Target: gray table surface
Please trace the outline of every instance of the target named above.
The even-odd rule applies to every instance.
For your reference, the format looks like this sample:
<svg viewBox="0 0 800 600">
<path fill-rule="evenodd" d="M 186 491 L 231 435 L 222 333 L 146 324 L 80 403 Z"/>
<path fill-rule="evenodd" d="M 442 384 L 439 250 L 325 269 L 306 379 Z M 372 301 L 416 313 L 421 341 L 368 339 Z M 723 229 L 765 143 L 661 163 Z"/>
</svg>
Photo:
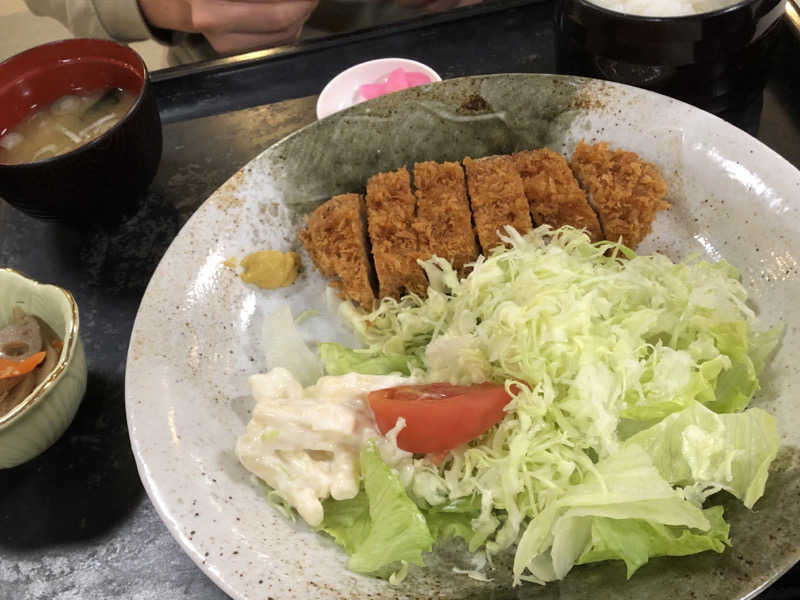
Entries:
<svg viewBox="0 0 800 600">
<path fill-rule="evenodd" d="M 314 98 L 304 98 L 222 115 L 171 124 L 164 127 L 164 152 L 160 170 L 140 211 L 124 224 L 114 228 L 80 231 L 32 219 L 0 200 L 0 263 L 72 290 L 80 307 L 82 333 L 90 368 L 87 394 L 75 420 L 62 438 L 43 455 L 24 465 L 0 472 L 0 600 L 82 600 L 116 598 L 135 600 L 163 600 L 177 598 L 214 599 L 227 597 L 185 555 L 160 521 L 139 480 L 125 425 L 123 386 L 126 350 L 136 310 L 150 276 L 173 237 L 199 204 L 233 173 L 271 143 L 314 120 Z"/>
</svg>

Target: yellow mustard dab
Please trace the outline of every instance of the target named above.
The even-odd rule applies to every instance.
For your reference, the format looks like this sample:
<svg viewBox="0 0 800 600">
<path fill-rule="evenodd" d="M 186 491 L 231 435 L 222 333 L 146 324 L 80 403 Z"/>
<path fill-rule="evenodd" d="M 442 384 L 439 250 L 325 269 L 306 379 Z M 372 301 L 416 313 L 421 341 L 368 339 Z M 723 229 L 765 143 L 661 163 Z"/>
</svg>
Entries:
<svg viewBox="0 0 800 600">
<path fill-rule="evenodd" d="M 243 281 L 256 285 L 264 289 L 272 289 L 289 286 L 296 280 L 300 267 L 300 256 L 294 252 L 283 252 L 272 250 L 253 252 L 246 256 L 240 263 L 243 269 L 240 276 Z"/>
</svg>

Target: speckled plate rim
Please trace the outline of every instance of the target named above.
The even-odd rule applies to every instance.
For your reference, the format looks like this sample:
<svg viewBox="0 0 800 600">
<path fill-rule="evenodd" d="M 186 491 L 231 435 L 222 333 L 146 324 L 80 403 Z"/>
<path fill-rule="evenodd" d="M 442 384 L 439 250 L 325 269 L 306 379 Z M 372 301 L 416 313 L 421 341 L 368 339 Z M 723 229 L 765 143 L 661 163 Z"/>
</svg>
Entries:
<svg viewBox="0 0 800 600">
<path fill-rule="evenodd" d="M 206 472 L 201 455 L 179 454 L 184 435 L 192 431 L 176 425 L 177 414 L 170 398 L 163 395 L 169 386 L 151 384 L 153 380 L 165 383 L 179 366 L 168 364 L 169 354 L 158 352 L 155 361 L 145 353 L 154 348 L 152 336 L 160 335 L 151 326 L 164 320 L 156 316 L 165 301 L 185 300 L 193 307 L 204 302 L 204 295 L 221 286 L 238 285 L 236 278 L 225 274 L 221 265 L 224 254 L 214 254 L 217 248 L 198 250 L 197 243 L 220 244 L 231 251 L 246 252 L 249 242 L 239 239 L 233 241 L 224 239 L 237 233 L 244 219 L 258 215 L 251 203 L 275 193 L 268 175 L 266 187 L 259 178 L 266 172 L 275 171 L 275 164 L 293 141 L 311 134 L 316 127 L 325 126 L 346 129 L 345 119 L 391 111 L 403 100 L 421 101 L 419 94 L 437 96 L 436 90 L 423 92 L 410 90 L 355 107 L 302 129 L 267 150 L 247 165 L 208 199 L 188 222 L 170 247 L 148 286 L 135 323 L 129 350 L 126 379 L 126 407 L 131 441 L 140 475 L 150 498 L 170 531 L 197 565 L 228 594 L 238 599 L 270 594 L 274 597 L 307 597 L 311 592 L 322 593 L 317 586 L 309 587 L 308 581 L 286 579 L 286 573 L 273 573 L 267 588 L 263 587 L 263 575 L 256 586 L 248 570 L 254 568 L 267 572 L 276 556 L 247 549 L 248 555 L 230 549 L 247 538 L 248 532 L 226 530 L 232 523 L 216 488 L 215 473 Z M 565 144 L 566 148 L 591 131 L 611 141 L 626 126 L 614 125 L 608 115 L 644 105 L 649 109 L 677 120 L 675 127 L 656 127 L 661 133 L 649 137 L 660 139 L 664 130 L 679 131 L 679 148 L 673 148 L 675 138 L 666 139 L 667 154 L 686 152 L 686 138 L 699 145 L 696 126 L 711 139 L 708 148 L 694 148 L 727 174 L 734 189 L 745 192 L 745 200 L 735 202 L 724 216 L 733 219 L 746 216 L 749 199 L 768 216 L 776 216 L 762 232 L 767 245 L 778 238 L 790 248 L 775 264 L 756 261 L 742 270 L 743 280 L 756 284 L 755 295 L 760 312 L 767 313 L 775 306 L 767 292 L 775 282 L 786 282 L 791 298 L 798 294 L 796 256 L 800 255 L 798 221 L 800 207 L 790 199 L 800 188 L 800 173 L 781 157 L 753 138 L 712 116 L 667 98 L 625 86 L 550 75 L 512 75 L 465 78 L 491 89 L 493 82 L 516 77 L 544 86 L 574 86 L 585 92 L 584 104 L 574 108 L 585 121 Z M 789 431 L 798 419 L 780 412 L 785 376 L 779 375 L 780 382 L 766 386 L 760 405 L 787 418 L 781 432 L 783 444 L 795 447 L 799 439 Z M 290 554 L 306 544 L 326 546 L 322 552 L 337 553 L 317 535 L 300 526 L 286 525 L 281 517 L 266 513 L 258 517 L 268 522 L 267 527 L 288 527 L 281 535 L 290 535 L 296 548 L 284 548 Z M 792 552 L 763 574 L 737 599 L 751 598 L 788 569 L 800 556 L 800 551 L 794 546 Z M 644 250 L 675 251 L 680 244 L 671 245 L 675 224 L 667 219 L 657 220 L 655 239 L 646 241 Z M 719 247 L 713 236 L 705 237 L 702 231 L 691 234 L 691 250 L 712 259 L 730 255 Z M 344 559 L 333 561 L 333 573 L 348 580 L 347 585 L 334 589 L 329 597 L 339 597 L 346 590 L 359 590 L 364 581 L 343 570 Z M 250 501 L 259 500 L 250 480 L 243 475 L 226 490 L 234 494 L 250 494 Z M 181 485 L 199 487 L 208 497 L 176 500 L 180 495 L 172 478 L 177 477 Z M 296 243 L 268 229 L 261 232 L 276 249 L 295 247 Z M 312 273 L 305 273 L 299 284 L 316 286 L 316 294 L 324 283 Z M 677 178 L 685 188 L 696 183 L 691 177 L 702 176 L 700 165 L 689 178 L 684 172 Z M 788 364 L 797 356 L 792 349 L 795 333 L 790 331 L 781 352 L 792 354 Z M 790 307 L 781 313 L 786 322 L 800 322 L 796 307 Z M 180 270 L 189 264 L 195 277 L 188 289 L 180 288 L 187 280 Z M 652 148 L 629 147 L 651 160 L 659 158 Z M 185 505 L 199 502 L 212 511 L 210 518 Z M 278 214 L 273 224 L 297 224 L 285 214 Z M 702 201 L 698 201 L 696 222 L 709 214 Z M 278 298 L 290 303 L 298 297 L 287 291 Z M 760 227 L 760 214 L 756 209 L 749 224 Z M 640 114 L 637 119 L 640 126 L 647 128 L 648 115 Z M 250 290 L 235 298 L 251 301 L 254 294 Z M 224 549 L 215 557 L 209 549 L 215 544 Z M 635 577 L 629 585 L 630 594 L 638 593 Z M 196 450 L 208 440 L 201 437 L 194 440 Z M 203 388 L 189 386 L 188 395 L 201 392 Z M 733 254 L 741 256 L 743 245 L 739 242 Z M 783 280 L 779 273 L 783 265 L 789 265 Z M 246 394 L 244 386 L 234 384 L 232 388 Z M 226 533 L 235 538 L 233 546 L 227 543 Z M 723 153 L 714 156 L 721 143 L 726 147 Z M 197 515 L 196 527 L 192 529 L 191 514 Z M 178 377 L 179 386 L 188 384 L 186 378 Z M 178 310 L 174 316 L 183 316 L 191 311 Z M 216 394 L 230 382 L 208 393 Z M 239 370 L 238 377 L 254 370 Z M 596 585 L 590 573 L 587 584 Z M 210 527 L 209 531 L 199 532 L 200 526 Z M 786 358 L 775 370 L 786 367 Z M 603 100 L 596 104 L 591 99 L 596 96 Z M 194 478 L 181 471 L 185 466 Z M 696 562 L 707 562 L 704 554 Z M 143 384 L 145 373 L 151 382 Z M 598 110 L 606 116 L 598 120 Z M 250 352 L 258 345 L 254 339 Z M 159 409 L 154 419 L 153 406 Z M 792 463 L 790 470 L 793 474 L 796 466 Z M 187 458 L 183 465 L 178 458 Z M 642 133 L 640 141 L 649 136 Z"/>
</svg>

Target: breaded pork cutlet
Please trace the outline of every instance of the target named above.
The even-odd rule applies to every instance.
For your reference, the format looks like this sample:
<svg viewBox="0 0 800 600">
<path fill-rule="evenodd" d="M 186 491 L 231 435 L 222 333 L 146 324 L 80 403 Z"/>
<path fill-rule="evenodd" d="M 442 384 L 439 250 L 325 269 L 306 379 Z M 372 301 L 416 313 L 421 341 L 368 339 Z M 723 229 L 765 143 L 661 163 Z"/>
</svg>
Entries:
<svg viewBox="0 0 800 600">
<path fill-rule="evenodd" d="M 593 242 L 603 240 L 603 233 L 596 214 L 590 205 L 584 192 L 573 174 L 565 157 L 547 148 L 513 153 L 512 158 L 515 167 L 521 176 L 525 192 L 535 224 L 540 225 L 547 224 L 555 229 L 564 225 L 569 225 L 578 229 L 585 229 Z"/>
<path fill-rule="evenodd" d="M 417 200 L 417 227 L 428 241 L 428 248 L 430 253 L 449 260 L 460 276 L 464 275 L 464 265 L 474 261 L 478 255 L 478 250 L 473 229 L 463 170 L 460 164 L 453 162 L 438 163 L 431 160 L 414 165 L 414 178 Z"/>
<path fill-rule="evenodd" d="M 379 285 L 379 296 L 399 298 L 406 291 L 426 296 L 428 282 L 423 270 L 416 262 L 418 258 L 427 259 L 431 253 L 426 247 L 426 242 L 415 227 L 415 216 L 416 202 L 410 186 L 410 175 L 405 167 L 396 171 L 379 173 L 368 180 L 366 190 L 367 221 L 374 263 Z"/>
<path fill-rule="evenodd" d="M 508 156 L 490 156 L 478 159 L 465 158 L 463 162 L 466 171 L 468 192 L 478 239 L 485 255 L 494 247 L 500 244 L 498 231 L 503 232 L 505 225 L 511 225 L 520 233 L 524 234 L 532 228 L 531 217 L 521 178 L 514 166 L 512 159 Z"/>
<path fill-rule="evenodd" d="M 667 187 L 657 168 L 653 165 L 640 159 L 636 153 L 620 150 L 612 151 L 604 141 L 593 145 L 580 142 L 572 156 L 571 167 L 583 186 L 589 193 L 589 200 L 596 211 L 602 224 L 606 239 L 616 242 L 620 237 L 626 246 L 635 248 L 650 231 L 657 211 L 669 208 L 669 204 L 665 199 Z"/>
<path fill-rule="evenodd" d="M 366 235 L 364 203 L 360 194 L 341 194 L 333 197 L 315 210 L 307 220 L 306 228 L 298 231 L 298 237 L 309 253 L 314 263 L 324 276 L 332 280 L 331 285 L 337 287 L 345 297 L 350 298 L 366 310 L 371 310 L 375 299 L 372 270 L 369 260 L 368 241 Z"/>
</svg>

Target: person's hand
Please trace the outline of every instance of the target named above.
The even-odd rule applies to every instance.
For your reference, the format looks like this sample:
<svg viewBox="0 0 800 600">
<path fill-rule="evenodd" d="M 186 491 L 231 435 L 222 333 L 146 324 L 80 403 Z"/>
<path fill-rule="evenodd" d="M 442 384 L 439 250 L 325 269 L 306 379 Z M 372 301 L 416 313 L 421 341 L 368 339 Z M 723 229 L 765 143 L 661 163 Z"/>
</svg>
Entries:
<svg viewBox="0 0 800 600">
<path fill-rule="evenodd" d="M 410 8 L 420 8 L 430 12 L 440 12 L 452 8 L 475 5 L 481 3 L 482 0 L 394 0 L 398 5 Z"/>
<path fill-rule="evenodd" d="M 295 41 L 299 35 L 305 22 L 317 4 L 317 0 L 139 0 L 140 9 L 148 23 L 155 28 L 203 34 L 215 50 L 221 53 L 227 53 L 275 45 Z"/>
</svg>

